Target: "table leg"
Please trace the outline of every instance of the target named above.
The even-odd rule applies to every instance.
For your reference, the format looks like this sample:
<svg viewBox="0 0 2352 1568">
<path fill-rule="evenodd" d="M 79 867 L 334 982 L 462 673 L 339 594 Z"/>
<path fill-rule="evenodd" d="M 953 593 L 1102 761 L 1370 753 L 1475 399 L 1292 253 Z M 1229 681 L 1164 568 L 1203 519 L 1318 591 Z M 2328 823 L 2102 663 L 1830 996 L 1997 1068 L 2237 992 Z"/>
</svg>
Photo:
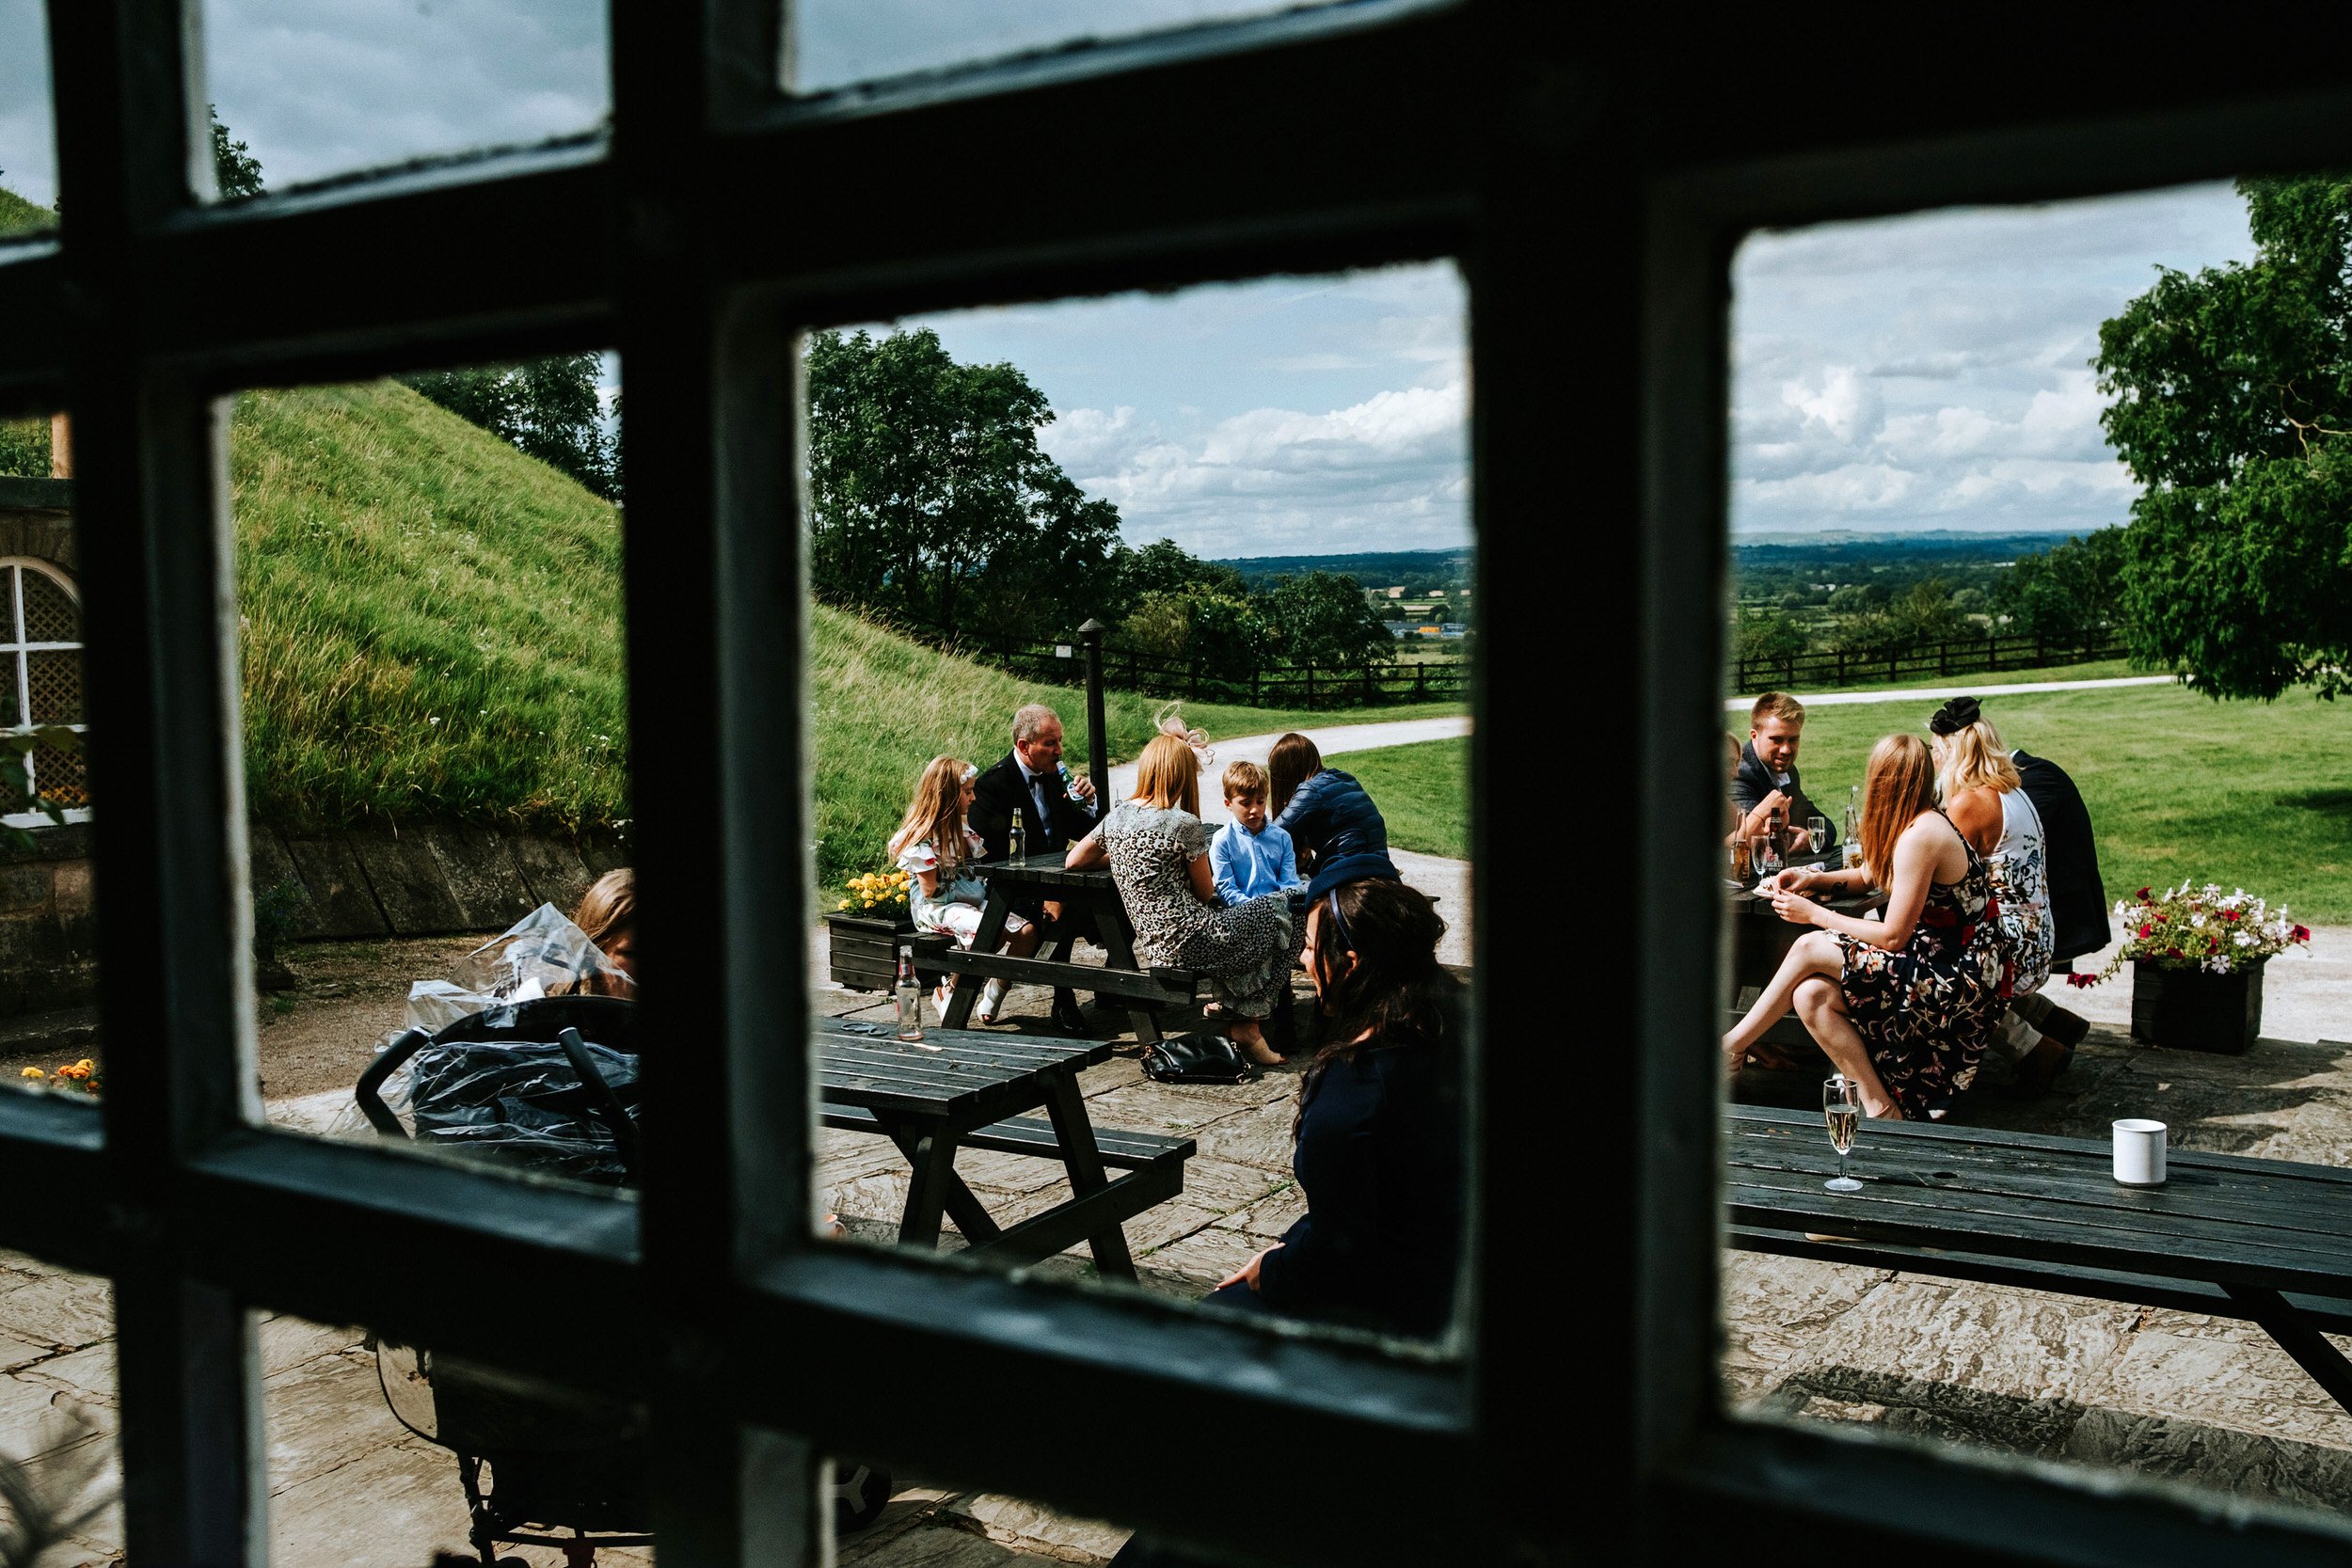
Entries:
<svg viewBox="0 0 2352 1568">
<path fill-rule="evenodd" d="M 946 1166 L 940 1194 L 946 1213 L 971 1246 L 978 1247 L 995 1240 L 1003 1233 L 976 1195 L 953 1168 L 954 1139 L 945 1134 L 934 1134 L 935 1140 L 946 1147 Z M 886 1128 L 887 1133 L 909 1161 L 911 1169 L 919 1168 L 930 1140 L 902 1126 Z M 934 1220 L 932 1233 L 934 1245 L 938 1230 Z"/>
<path fill-rule="evenodd" d="M 2246 1309 L 2248 1317 L 2263 1329 L 2343 1408 L 2352 1412 L 2352 1365 L 2328 1338 L 2311 1324 L 2278 1291 L 2265 1288 L 2225 1285 L 2225 1291 Z"/>
<path fill-rule="evenodd" d="M 1073 1196 L 1082 1199 L 1106 1187 L 1108 1180 L 1074 1071 L 1055 1073 L 1046 1105 L 1061 1148 Z M 1114 1225 L 1088 1239 L 1100 1275 L 1135 1283 L 1136 1269 L 1121 1227 Z"/>
<path fill-rule="evenodd" d="M 1123 905 L 1115 895 L 1104 906 L 1098 905 L 1095 912 L 1097 939 L 1106 953 L 1106 967 L 1140 973 Z M 1131 1001 L 1127 1008 L 1138 1041 L 1149 1045 L 1162 1038 L 1156 1021 L 1156 1010 Z"/>
<path fill-rule="evenodd" d="M 1009 900 L 992 880 L 980 922 L 975 933 L 969 951 L 992 955 L 1000 947 L 1010 909 Z M 974 975 L 959 975 L 941 1026 L 949 1029 L 965 1029 L 984 981 Z"/>
<path fill-rule="evenodd" d="M 950 1186 L 957 1180 L 953 1168 L 955 1138 L 934 1131 L 921 1135 L 910 1154 L 911 1180 L 898 1238 L 900 1244 L 925 1251 L 936 1249 Z"/>
</svg>

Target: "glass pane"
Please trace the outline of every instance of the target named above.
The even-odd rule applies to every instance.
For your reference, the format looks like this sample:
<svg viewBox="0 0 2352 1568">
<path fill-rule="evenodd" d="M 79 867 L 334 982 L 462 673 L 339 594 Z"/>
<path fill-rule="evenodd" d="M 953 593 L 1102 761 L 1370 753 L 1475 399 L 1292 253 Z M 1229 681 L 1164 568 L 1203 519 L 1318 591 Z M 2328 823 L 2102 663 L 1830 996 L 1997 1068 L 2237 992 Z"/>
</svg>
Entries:
<svg viewBox="0 0 2352 1568">
<path fill-rule="evenodd" d="M 1289 9 L 1312 8 L 1295 0 L 796 0 L 786 8 L 792 31 L 788 89 L 807 94 L 843 86 L 1066 46 Z"/>
<path fill-rule="evenodd" d="M 78 650 L 35 651 L 25 656 L 31 721 L 36 723 L 79 723 L 83 718 L 81 656 Z"/>
<path fill-rule="evenodd" d="M 517 365 L 454 368 L 374 383 L 249 392 L 236 399 L 230 439 L 257 982 L 263 990 L 258 1050 L 265 1113 L 273 1123 L 580 1180 L 611 1192 L 632 1186 L 636 1061 L 628 1022 L 633 908 L 624 835 L 629 817 L 615 361 L 586 353 Z M 597 1084 L 591 1085 L 561 1043 L 564 1027 L 580 1031 Z M 405 1066 L 362 1091 L 362 1075 L 396 1042 Z"/>
<path fill-rule="evenodd" d="M 1475 563 L 1468 514 L 1466 290 L 1444 264 L 953 313 L 814 335 L 806 341 L 814 590 L 809 633 L 815 731 L 824 1106 L 817 1185 L 851 1238 L 968 1249 L 1052 1276 L 1104 1276 L 1192 1301 L 1289 1237 L 1261 1271 L 1279 1283 L 1225 1301 L 1426 1335 L 1446 1318 L 1458 1229 L 1454 1002 L 1470 960 L 1467 766 Z M 1441 962 L 1391 1051 L 1339 1060 L 1294 1149 L 1303 1071 L 1319 1045 L 1355 1037 L 1365 991 L 1333 990 L 1323 1017 L 1306 939 L 1329 914 L 1301 890 L 1316 875 L 1339 886 L 1346 918 L 1389 945 L 1362 984 L 1391 989 Z M 1312 1152 L 1384 1071 L 1397 1095 L 1378 1130 L 1386 1198 L 1314 1181 Z M 1314 1204 L 1391 1237 L 1380 1284 L 1294 1285 L 1314 1263 L 1295 1224 Z M 966 1139 L 912 1203 L 910 1159 L 953 1085 L 988 1096 L 1003 1121 Z M 1138 1057 L 1163 1034 L 1264 1062 L 1240 1082 L 1152 1082 Z M 1097 1202 L 1085 1150 L 1046 1120 L 1054 1096 L 1071 1092 L 1121 1196 Z M 925 1038 L 897 1038 L 895 967 L 904 957 Z M 1203 899 L 1188 879 L 1211 839 L 1227 886 Z M 1105 846 L 1106 863 L 1061 864 L 1074 843 Z M 1079 1234 L 1079 1201 L 1120 1226 Z M 1091 723 L 1087 671 L 1098 661 L 1102 723 Z"/>
<path fill-rule="evenodd" d="M 249 195 L 407 163 L 536 143 L 595 130 L 605 122 L 610 105 L 605 8 L 587 0 L 501 0 L 488 4 L 415 4 L 393 0 L 205 0 L 202 30 L 206 88 L 215 115 L 219 181 L 223 196 Z"/>
<path fill-rule="evenodd" d="M 1732 657 L 1722 765 L 1732 777 L 1717 853 L 1752 883 L 1756 850 L 1864 864 L 1773 900 L 1727 885 L 1734 984 L 1723 1043 L 1735 1069 L 1727 1190 L 1740 1249 L 1726 1259 L 1727 1386 L 1751 1411 L 2174 1479 L 2258 1500 L 2344 1506 L 2352 1421 L 2223 1291 L 2292 1277 L 2298 1251 L 2331 1259 L 2349 1207 L 2340 966 L 2352 955 L 2352 820 L 2336 780 L 2352 713 L 2314 698 L 2341 680 L 2344 532 L 2328 488 L 2347 426 L 2304 358 L 2344 332 L 2334 261 L 2351 206 L 2339 176 L 2192 187 L 2037 208 L 1951 211 L 1751 237 L 1735 262 Z M 1899 1105 L 1902 1124 L 1825 1104 L 1832 1072 L 1853 1081 L 1864 1113 Z M 2124 1161 L 2161 1127 L 2167 1180 Z M 1828 1187 L 1841 1162 L 1832 1136 L 1851 1137 L 1851 1191 Z M 1790 844 L 1818 815 L 1836 842 Z M 2333 1298 L 2330 1277 L 2289 1287 Z"/>
<path fill-rule="evenodd" d="M 401 1568 L 441 1560 L 488 1560 L 548 1568 L 568 1561 L 563 1542 L 579 1540 L 605 1568 L 642 1566 L 654 1559 L 644 1491 L 645 1417 L 638 1407 L 573 1392 L 489 1366 L 342 1327 L 280 1316 L 261 1323 L 272 1563 L 282 1568 Z"/>
<path fill-rule="evenodd" d="M 44 8 L 34 0 L 11 0 L 0 7 L 0 243 L 56 228 L 56 176 Z M 0 435 L 0 453 L 5 453 L 5 435 Z"/>
<path fill-rule="evenodd" d="M 56 642 L 78 643 L 81 639 L 79 608 L 67 591 L 55 579 L 36 569 L 23 571 L 24 640 L 32 643 Z"/>
<path fill-rule="evenodd" d="M 38 1560 L 43 1564 L 117 1561 L 123 1548 L 119 1469 L 116 1442 L 119 1421 L 110 1288 L 103 1278 L 72 1273 L 18 1253 L 0 1253 L 0 1471 L 8 1472 L 8 1528 L 51 1534 L 60 1543 Z"/>
</svg>

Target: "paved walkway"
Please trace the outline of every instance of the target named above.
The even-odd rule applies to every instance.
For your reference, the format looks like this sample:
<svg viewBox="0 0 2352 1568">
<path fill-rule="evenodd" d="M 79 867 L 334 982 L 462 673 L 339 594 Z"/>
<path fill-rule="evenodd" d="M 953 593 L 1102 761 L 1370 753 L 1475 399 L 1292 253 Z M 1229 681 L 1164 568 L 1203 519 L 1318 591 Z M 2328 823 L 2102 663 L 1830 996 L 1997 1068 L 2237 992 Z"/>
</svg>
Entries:
<svg viewBox="0 0 2352 1568">
<path fill-rule="evenodd" d="M 1327 726 L 1300 731 L 1324 756 L 1468 736 L 1472 728 L 1469 715 Z M 1221 787 L 1216 775 L 1233 761 L 1248 760 L 1264 766 L 1279 733 L 1229 737 L 1208 736 L 1216 760 L 1201 781 L 1202 820 L 1218 824 L 1230 819 L 1223 807 Z M 1134 790 L 1136 765 L 1128 762 L 1110 769 L 1110 791 L 1113 800 L 1126 798 Z"/>
<path fill-rule="evenodd" d="M 1805 706 L 1860 705 L 1884 702 L 1936 703 L 1956 695 L 1986 696 L 2178 684 L 2170 674 L 2096 679 L 1971 685 L 1963 683 L 1931 689 L 1868 689 L 1840 692 L 1798 694 Z M 1751 707 L 1758 694 L 1726 699 L 1725 711 L 1743 711 Z"/>
</svg>

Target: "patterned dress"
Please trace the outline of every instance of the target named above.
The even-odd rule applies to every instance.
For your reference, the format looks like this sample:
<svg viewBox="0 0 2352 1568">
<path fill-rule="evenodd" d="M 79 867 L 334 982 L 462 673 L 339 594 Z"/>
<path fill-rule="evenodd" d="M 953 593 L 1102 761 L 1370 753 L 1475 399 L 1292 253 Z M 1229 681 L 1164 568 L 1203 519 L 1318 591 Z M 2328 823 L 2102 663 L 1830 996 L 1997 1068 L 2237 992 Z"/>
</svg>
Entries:
<svg viewBox="0 0 2352 1568">
<path fill-rule="evenodd" d="M 1882 1082 L 1907 1118 L 1919 1119 L 1941 1112 L 1972 1082 L 2005 1001 L 2002 984 L 2005 967 L 1998 930 L 2000 909 L 1987 866 L 1963 838 L 1968 868 L 1955 884 L 1932 883 L 1913 934 L 1899 952 L 1889 952 L 1840 933 L 1836 938 L 1843 955 L 1840 983 L 1849 1015 L 1862 1036 Z"/>
<path fill-rule="evenodd" d="M 1127 800 L 1113 809 L 1099 829 L 1112 876 L 1136 931 L 1138 959 L 1146 965 L 1187 969 L 1208 976 L 1214 996 L 1237 1015 L 1252 1018 L 1270 1016 L 1298 954 L 1300 940 L 1285 894 L 1274 892 L 1229 908 L 1205 904 L 1193 892 L 1189 864 L 1208 853 L 1213 833 L 1199 818 L 1180 809 L 1149 808 Z"/>
<path fill-rule="evenodd" d="M 2023 996 L 2040 989 L 2048 979 L 2056 939 L 2048 895 L 2044 835 L 2039 813 L 2021 788 L 2002 794 L 2003 832 L 1988 863 L 2000 911 L 1998 925 L 2009 967 L 2009 995 Z"/>
</svg>

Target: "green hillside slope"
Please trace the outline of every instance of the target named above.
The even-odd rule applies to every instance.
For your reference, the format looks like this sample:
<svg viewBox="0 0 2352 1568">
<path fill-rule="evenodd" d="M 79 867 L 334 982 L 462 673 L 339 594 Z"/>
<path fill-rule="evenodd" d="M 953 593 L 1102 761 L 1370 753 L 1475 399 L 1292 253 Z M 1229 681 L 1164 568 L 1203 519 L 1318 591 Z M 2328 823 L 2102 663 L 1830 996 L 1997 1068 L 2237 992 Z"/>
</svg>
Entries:
<svg viewBox="0 0 2352 1568">
<path fill-rule="evenodd" d="M 28 200 L 5 187 L 0 187 L 0 238 L 42 230 L 56 227 L 57 213 Z"/>
<path fill-rule="evenodd" d="M 247 394 L 239 401 L 231 434 L 249 797 L 254 811 L 280 823 L 345 824 L 373 817 L 460 819 L 577 831 L 628 816 L 618 514 L 569 479 L 402 386 L 381 384 Z"/>
<path fill-rule="evenodd" d="M 346 825 L 372 819 L 470 821 L 570 832 L 608 829 L 629 816 L 618 513 L 575 482 L 397 384 L 249 393 L 239 401 L 231 434 L 249 797 L 257 813 L 285 825 Z M 1052 701 L 1068 723 L 1073 767 L 1086 755 L 1084 703 L 1073 689 L 1039 686 L 913 642 L 844 612 L 811 607 L 808 681 L 818 752 L 816 792 L 818 875 L 825 884 L 877 863 L 925 761 L 946 752 L 985 764 L 1007 749 L 1010 713 L 1025 701 Z M 1199 704 L 1187 715 L 1216 736 L 1281 730 L 1309 721 L 1308 714 Z M 1113 757 L 1131 757 L 1148 737 L 1157 702 L 1113 692 L 1107 711 Z M 1453 704 L 1380 710 L 1384 718 L 1459 710 Z"/>
</svg>

